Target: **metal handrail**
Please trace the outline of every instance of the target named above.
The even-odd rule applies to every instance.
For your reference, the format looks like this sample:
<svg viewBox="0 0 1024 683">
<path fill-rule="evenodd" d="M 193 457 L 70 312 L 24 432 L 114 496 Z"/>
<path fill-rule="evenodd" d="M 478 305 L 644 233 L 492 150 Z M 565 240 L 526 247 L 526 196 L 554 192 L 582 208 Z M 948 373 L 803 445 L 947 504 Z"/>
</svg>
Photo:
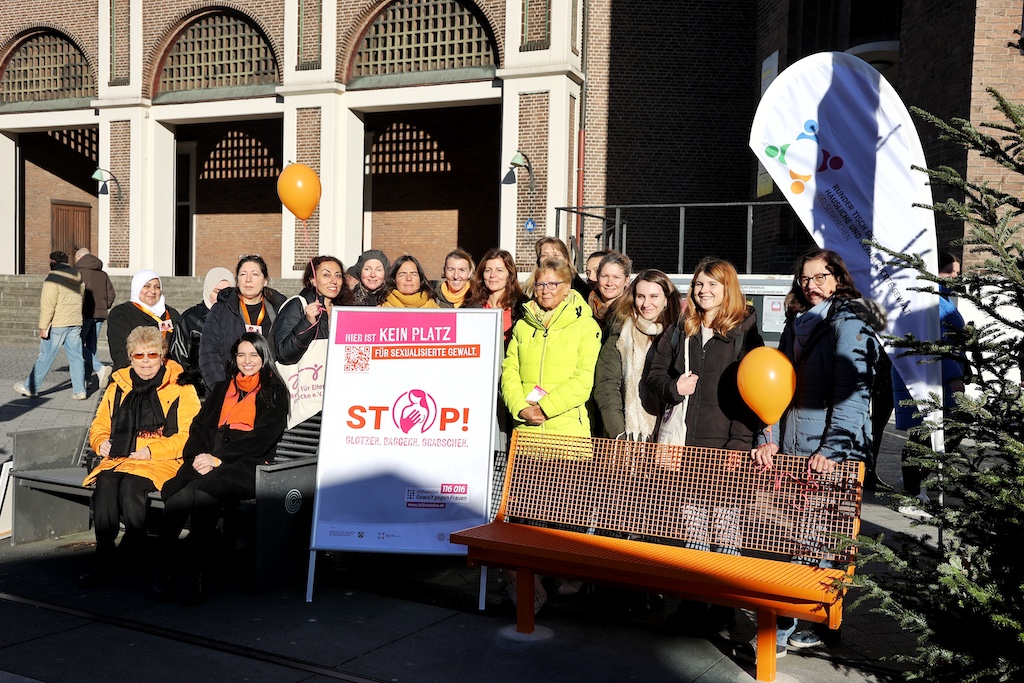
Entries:
<svg viewBox="0 0 1024 683">
<path fill-rule="evenodd" d="M 746 258 L 746 273 L 752 273 L 753 259 L 752 243 L 753 239 L 753 207 L 788 205 L 788 201 L 778 201 L 736 202 L 703 202 L 660 204 L 587 205 L 555 207 L 555 235 L 561 237 L 561 215 L 563 211 L 568 214 L 592 218 L 602 221 L 605 226 L 598 233 L 603 246 L 608 246 L 607 235 L 612 234 L 612 247 L 621 252 L 625 252 L 627 224 L 622 221 L 622 209 L 643 209 L 676 208 L 679 212 L 679 223 L 677 265 L 677 272 L 683 272 L 685 249 L 685 224 L 686 208 L 747 207 Z M 568 241 L 570 248 L 575 255 L 577 268 L 584 264 L 583 243 L 573 234 Z M 591 213 L 596 210 L 600 210 L 605 213 Z M 609 216 L 609 212 L 614 212 L 614 216 Z"/>
</svg>

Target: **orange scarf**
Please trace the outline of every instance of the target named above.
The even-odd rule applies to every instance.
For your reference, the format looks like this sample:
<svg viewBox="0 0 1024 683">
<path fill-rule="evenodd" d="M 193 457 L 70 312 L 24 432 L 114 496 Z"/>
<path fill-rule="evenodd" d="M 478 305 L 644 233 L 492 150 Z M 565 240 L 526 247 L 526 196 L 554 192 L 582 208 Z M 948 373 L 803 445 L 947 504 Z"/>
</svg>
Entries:
<svg viewBox="0 0 1024 683">
<path fill-rule="evenodd" d="M 226 425 L 231 429 L 242 431 L 253 431 L 256 413 L 255 399 L 260 387 L 260 378 L 258 373 L 248 377 L 239 373 L 230 383 L 222 405 L 218 426 Z M 241 392 L 245 392 L 245 396 L 240 398 Z"/>
</svg>

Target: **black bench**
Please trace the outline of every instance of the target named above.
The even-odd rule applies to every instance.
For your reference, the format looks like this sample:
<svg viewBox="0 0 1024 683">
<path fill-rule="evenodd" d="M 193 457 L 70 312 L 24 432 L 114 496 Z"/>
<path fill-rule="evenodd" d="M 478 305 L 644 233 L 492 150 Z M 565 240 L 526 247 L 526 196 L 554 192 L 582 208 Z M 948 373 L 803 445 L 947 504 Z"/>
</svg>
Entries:
<svg viewBox="0 0 1024 683">
<path fill-rule="evenodd" d="M 16 432 L 12 434 L 14 459 L 12 472 L 13 518 L 11 542 L 15 545 L 60 537 L 89 530 L 91 522 L 89 504 L 94 489 L 82 486 L 90 451 L 87 441 L 89 426 Z M 319 435 L 318 418 L 303 423 L 285 432 L 278 446 L 274 463 L 257 467 L 256 498 L 241 504 L 243 515 L 255 517 L 256 590 L 264 591 L 283 576 L 295 573 L 290 565 L 297 566 L 308 551 L 312 519 L 312 502 L 315 489 L 316 451 Z M 163 504 L 158 491 L 150 494 L 152 509 L 162 509 Z"/>
</svg>

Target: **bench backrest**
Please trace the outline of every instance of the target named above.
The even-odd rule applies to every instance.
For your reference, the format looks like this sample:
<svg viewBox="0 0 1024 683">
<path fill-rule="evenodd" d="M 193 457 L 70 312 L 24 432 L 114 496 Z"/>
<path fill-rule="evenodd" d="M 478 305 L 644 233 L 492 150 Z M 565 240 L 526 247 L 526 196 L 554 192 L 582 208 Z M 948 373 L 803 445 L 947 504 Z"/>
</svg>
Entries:
<svg viewBox="0 0 1024 683">
<path fill-rule="evenodd" d="M 305 421 L 296 425 L 290 429 L 285 430 L 277 445 L 275 454 L 277 460 L 317 456 L 322 415 L 318 414 Z"/>
<path fill-rule="evenodd" d="M 502 500 L 496 520 L 547 525 L 727 552 L 761 553 L 781 559 L 797 558 L 816 565 L 821 559 L 843 564 L 853 562 L 853 549 L 841 540 L 855 537 L 858 532 L 864 465 L 853 461 L 842 464 L 829 474 L 808 473 L 806 457 L 777 455 L 771 471 L 760 470 L 746 452 L 592 438 L 557 436 L 516 431 L 513 435 Z"/>
</svg>

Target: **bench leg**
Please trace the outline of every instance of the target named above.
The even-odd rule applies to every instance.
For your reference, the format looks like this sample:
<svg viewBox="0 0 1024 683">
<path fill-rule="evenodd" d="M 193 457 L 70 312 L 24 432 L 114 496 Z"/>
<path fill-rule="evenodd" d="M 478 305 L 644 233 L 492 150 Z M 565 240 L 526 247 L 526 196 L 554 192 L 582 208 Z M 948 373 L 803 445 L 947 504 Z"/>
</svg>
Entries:
<svg viewBox="0 0 1024 683">
<path fill-rule="evenodd" d="M 517 612 L 516 630 L 521 633 L 528 634 L 533 633 L 535 628 L 534 601 L 534 574 L 532 570 L 523 568 L 517 568 L 516 576 Z"/>
<path fill-rule="evenodd" d="M 775 610 L 763 608 L 758 610 L 756 661 L 756 680 L 770 683 L 776 680 L 777 615 Z"/>
</svg>

